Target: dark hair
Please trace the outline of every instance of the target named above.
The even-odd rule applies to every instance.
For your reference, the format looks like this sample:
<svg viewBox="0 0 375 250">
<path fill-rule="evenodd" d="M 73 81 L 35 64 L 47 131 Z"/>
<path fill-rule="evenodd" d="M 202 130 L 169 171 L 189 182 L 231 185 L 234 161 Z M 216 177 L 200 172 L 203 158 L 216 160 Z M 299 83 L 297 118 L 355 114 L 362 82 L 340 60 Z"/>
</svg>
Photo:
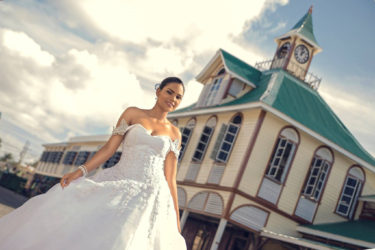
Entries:
<svg viewBox="0 0 375 250">
<path fill-rule="evenodd" d="M 168 77 L 164 79 L 160 84 L 156 84 L 155 86 L 156 90 L 158 88 L 162 89 L 169 83 L 173 83 L 171 82 L 181 84 L 183 88 L 184 93 L 185 91 L 185 87 L 181 79 L 177 77 Z"/>
</svg>

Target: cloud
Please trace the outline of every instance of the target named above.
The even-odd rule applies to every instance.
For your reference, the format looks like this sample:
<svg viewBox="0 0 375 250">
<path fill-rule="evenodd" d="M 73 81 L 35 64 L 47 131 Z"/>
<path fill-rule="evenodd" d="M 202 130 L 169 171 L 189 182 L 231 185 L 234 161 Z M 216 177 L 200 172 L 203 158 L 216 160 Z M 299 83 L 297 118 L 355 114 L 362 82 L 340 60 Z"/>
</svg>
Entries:
<svg viewBox="0 0 375 250">
<path fill-rule="evenodd" d="M 12 138 L 12 145 L 23 145 L 25 138 L 29 138 L 34 143 L 48 143 L 66 140 L 75 135 L 86 135 L 109 132 L 124 108 L 130 105 L 145 108 L 151 108 L 155 102 L 154 85 L 165 77 L 171 75 L 181 76 L 186 84 L 186 92 L 180 107 L 184 107 L 196 101 L 203 86 L 193 79 L 211 58 L 220 47 L 249 63 L 253 63 L 263 57 L 258 51 L 239 42 L 245 28 L 245 24 L 263 13 L 266 8 L 272 8 L 285 1 L 250 1 L 238 0 L 233 2 L 201 1 L 196 0 L 184 3 L 167 0 L 157 2 L 147 1 L 67 1 L 15 1 L 2 3 L 0 25 L 1 44 L 0 49 L 1 78 L 0 109 L 3 113 L 3 117 L 13 125 L 13 133 L 22 128 L 22 136 Z"/>
<path fill-rule="evenodd" d="M 372 139 L 375 138 L 375 132 L 373 128 L 375 127 L 375 118 L 372 111 L 375 109 L 375 102 L 370 103 L 366 102 L 366 98 L 363 98 L 363 95 L 353 94 L 354 90 L 349 92 L 346 91 L 346 88 L 337 88 L 337 83 L 331 81 L 331 84 L 325 84 L 320 88 L 319 92 L 325 100 L 330 106 L 340 119 L 365 149 L 375 157 L 375 146 Z M 340 82 L 341 87 L 346 83 Z M 366 122 L 363 121 L 365 117 Z"/>
</svg>

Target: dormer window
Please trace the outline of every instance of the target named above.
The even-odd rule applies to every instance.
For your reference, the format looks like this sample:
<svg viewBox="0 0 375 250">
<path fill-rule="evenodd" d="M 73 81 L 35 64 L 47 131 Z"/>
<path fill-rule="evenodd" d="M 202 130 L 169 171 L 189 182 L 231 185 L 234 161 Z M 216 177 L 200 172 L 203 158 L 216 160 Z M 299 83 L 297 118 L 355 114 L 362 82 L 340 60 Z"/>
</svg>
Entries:
<svg viewBox="0 0 375 250">
<path fill-rule="evenodd" d="M 223 92 L 223 79 L 225 75 L 225 70 L 226 69 L 222 68 L 213 79 L 212 83 L 209 84 L 207 89 L 208 93 L 204 93 L 206 97 L 203 101 L 203 106 L 209 106 L 217 104 L 220 102 Z M 218 93 L 221 93 L 221 95 L 218 95 Z"/>
</svg>

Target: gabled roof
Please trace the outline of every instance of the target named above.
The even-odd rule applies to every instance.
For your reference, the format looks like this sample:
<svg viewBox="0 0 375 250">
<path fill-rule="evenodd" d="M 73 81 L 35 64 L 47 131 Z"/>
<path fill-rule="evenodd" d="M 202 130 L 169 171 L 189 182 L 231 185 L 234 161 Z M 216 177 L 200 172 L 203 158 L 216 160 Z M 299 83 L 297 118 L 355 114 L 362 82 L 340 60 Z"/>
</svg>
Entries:
<svg viewBox="0 0 375 250">
<path fill-rule="evenodd" d="M 222 49 L 220 49 L 223 60 L 225 66 L 227 71 L 228 71 L 238 78 L 253 83 L 256 87 L 262 72 L 257 69 L 237 58 Z"/>
<path fill-rule="evenodd" d="M 234 77 L 240 80 L 253 87 L 256 87 L 256 83 L 258 82 L 262 72 L 239 59 L 230 54 L 223 49 L 219 49 L 215 55 L 201 72 L 196 77 L 197 81 L 202 82 L 205 77 L 207 77 L 207 72 L 211 67 L 213 65 L 217 65 L 220 59 L 223 63 L 226 71 Z"/>
<path fill-rule="evenodd" d="M 300 80 L 280 68 L 262 72 L 255 88 L 244 95 L 232 101 L 214 106 L 195 108 L 195 103 L 190 106 L 170 113 L 171 116 L 188 112 L 200 111 L 205 109 L 209 109 L 213 112 L 217 109 L 230 106 L 235 110 L 237 105 L 252 103 L 260 103 L 276 110 L 307 128 L 313 131 L 333 144 L 356 156 L 371 166 L 372 171 L 375 171 L 375 160 L 359 143 L 319 94 L 317 91 L 313 90 Z M 249 67 L 246 63 L 242 63 L 244 68 Z M 231 62 L 235 56 L 231 55 Z M 251 72 L 252 66 L 249 70 Z"/>
<path fill-rule="evenodd" d="M 354 220 L 356 221 L 351 221 L 335 223 L 320 224 L 314 225 L 306 225 L 297 227 L 297 231 L 330 239 L 351 244 L 356 245 L 372 248 L 375 248 L 375 221 L 371 220 Z"/>
<path fill-rule="evenodd" d="M 294 35 L 298 35 L 305 40 L 316 47 L 317 51 L 318 52 L 322 51 L 321 47 L 319 45 L 316 40 L 313 30 L 312 17 L 312 7 L 310 7 L 309 11 L 296 23 L 290 31 L 278 38 L 282 38 L 288 36 Z"/>
</svg>

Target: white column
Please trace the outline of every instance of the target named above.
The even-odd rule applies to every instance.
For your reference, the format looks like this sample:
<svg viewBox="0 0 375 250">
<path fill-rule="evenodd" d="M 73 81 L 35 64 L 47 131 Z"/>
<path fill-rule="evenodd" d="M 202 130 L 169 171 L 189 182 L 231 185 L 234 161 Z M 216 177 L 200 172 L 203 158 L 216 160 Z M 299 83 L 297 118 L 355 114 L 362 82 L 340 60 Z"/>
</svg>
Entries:
<svg viewBox="0 0 375 250">
<path fill-rule="evenodd" d="M 214 250 L 218 249 L 219 244 L 221 240 L 222 235 L 225 229 L 227 222 L 227 220 L 223 218 L 221 218 L 220 222 L 218 227 L 212 244 L 210 250 Z"/>
<path fill-rule="evenodd" d="M 184 226 L 189 214 L 189 211 L 185 209 L 182 214 L 181 218 L 180 219 L 180 226 L 182 232 Z"/>
</svg>

